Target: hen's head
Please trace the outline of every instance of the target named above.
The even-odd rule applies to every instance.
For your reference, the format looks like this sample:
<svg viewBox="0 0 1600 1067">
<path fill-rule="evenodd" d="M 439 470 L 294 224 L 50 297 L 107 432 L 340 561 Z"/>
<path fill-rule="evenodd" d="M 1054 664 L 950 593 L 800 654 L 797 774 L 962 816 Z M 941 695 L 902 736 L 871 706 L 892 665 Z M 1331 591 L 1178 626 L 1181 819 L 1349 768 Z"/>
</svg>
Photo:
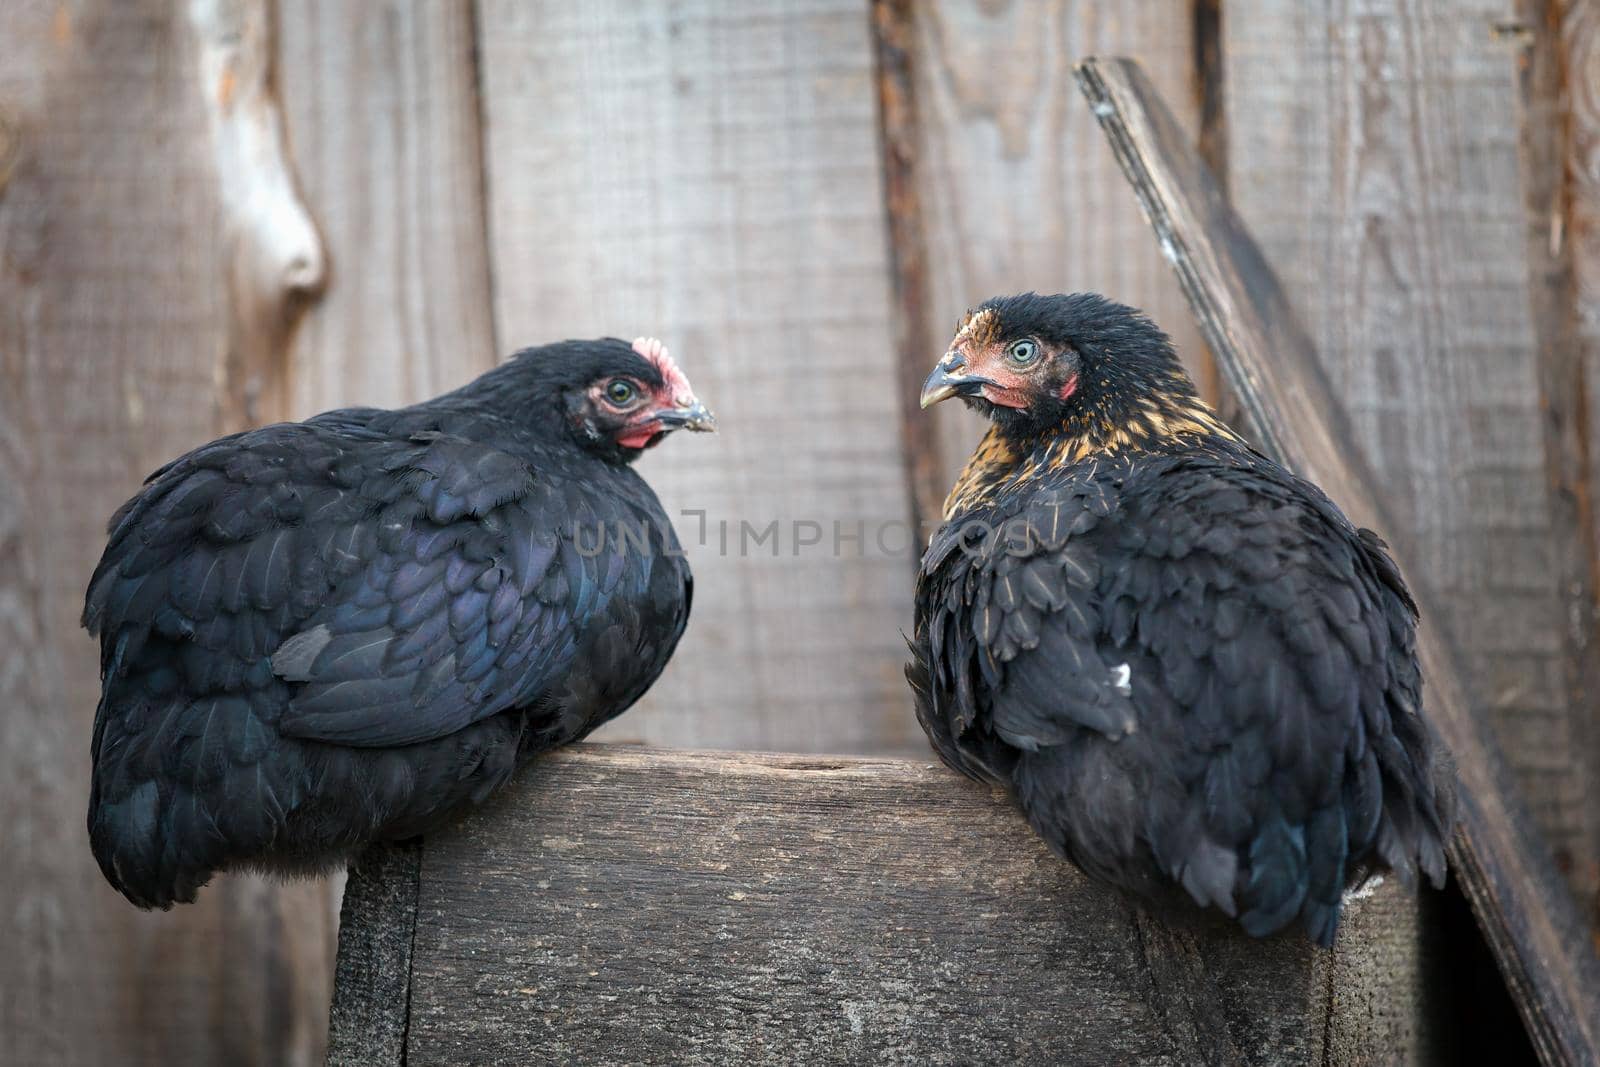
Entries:
<svg viewBox="0 0 1600 1067">
<path fill-rule="evenodd" d="M 640 337 L 631 343 L 609 338 L 593 341 L 570 341 L 524 350 L 508 366 L 520 386 L 533 388 L 538 396 L 554 400 L 564 427 L 579 446 L 614 461 L 629 462 L 678 427 L 696 431 L 714 431 L 716 423 L 713 414 L 696 398 L 689 383 L 660 340 Z"/>
<path fill-rule="evenodd" d="M 1045 295 L 1029 293 L 988 300 L 964 317 L 949 348 L 924 385 L 920 401 L 923 408 L 955 396 L 993 420 L 1007 437 L 1022 438 L 1054 433 L 1100 437 L 1149 424 L 1152 413 L 1199 404 L 1194 388 L 1177 360 L 1167 335 L 1141 312 L 1092 293 Z"/>
</svg>

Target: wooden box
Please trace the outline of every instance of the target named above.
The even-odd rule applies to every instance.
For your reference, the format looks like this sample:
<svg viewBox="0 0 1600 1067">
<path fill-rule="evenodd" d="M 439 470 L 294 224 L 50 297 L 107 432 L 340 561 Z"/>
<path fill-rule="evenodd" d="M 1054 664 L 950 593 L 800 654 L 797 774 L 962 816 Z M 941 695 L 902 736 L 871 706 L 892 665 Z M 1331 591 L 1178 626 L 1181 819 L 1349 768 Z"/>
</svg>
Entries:
<svg viewBox="0 0 1600 1067">
<path fill-rule="evenodd" d="M 671 751 L 584 745 L 542 759 L 487 807 L 421 844 L 374 849 L 351 874 L 344 907 L 329 1062 L 345 1064 L 525 1063 L 1328 1064 L 1428 1062 L 1430 1051 L 1429 951 L 1413 895 L 1391 882 L 1351 902 L 1336 950 L 1319 952 L 1297 936 L 1255 942 L 1220 921 L 1171 927 L 1085 879 L 1038 840 L 1005 798 L 929 762 Z"/>
</svg>

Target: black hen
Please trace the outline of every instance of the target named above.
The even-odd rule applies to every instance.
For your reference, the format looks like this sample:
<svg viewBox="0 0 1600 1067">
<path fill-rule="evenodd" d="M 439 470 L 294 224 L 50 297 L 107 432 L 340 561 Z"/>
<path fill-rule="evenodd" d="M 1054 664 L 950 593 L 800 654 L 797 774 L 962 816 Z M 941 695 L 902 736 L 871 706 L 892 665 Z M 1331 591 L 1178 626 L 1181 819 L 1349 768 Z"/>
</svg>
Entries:
<svg viewBox="0 0 1600 1067">
<path fill-rule="evenodd" d="M 340 862 L 369 841 L 414 836 L 462 804 L 481 802 L 531 755 L 581 737 L 633 704 L 662 671 L 686 625 L 693 585 L 658 499 L 628 463 L 673 428 L 709 429 L 713 422 L 659 342 L 603 340 L 530 349 L 453 393 L 401 410 L 347 409 L 220 438 L 162 467 L 110 521 L 108 546 L 90 584 L 82 624 L 102 640 L 102 691 L 93 734 L 89 836 L 109 882 L 141 908 L 190 901 L 215 871 L 235 867 L 311 872 Z"/>
<path fill-rule="evenodd" d="M 1157 901 L 1190 899 L 1235 917 L 1254 936 L 1268 935 L 1297 921 L 1321 945 L 1334 941 L 1344 889 L 1365 874 L 1383 868 L 1443 881 L 1454 775 L 1420 712 L 1421 683 L 1414 645 L 1415 606 L 1381 540 L 1354 526 L 1321 491 L 1249 448 L 1199 400 L 1162 332 L 1139 312 L 1092 295 L 1025 296 L 992 300 L 967 317 L 924 390 L 923 406 L 957 395 L 994 422 L 955 487 L 920 569 L 910 676 L 921 723 L 944 760 L 959 771 L 1009 789 L 1041 836 L 1090 875 Z"/>
</svg>

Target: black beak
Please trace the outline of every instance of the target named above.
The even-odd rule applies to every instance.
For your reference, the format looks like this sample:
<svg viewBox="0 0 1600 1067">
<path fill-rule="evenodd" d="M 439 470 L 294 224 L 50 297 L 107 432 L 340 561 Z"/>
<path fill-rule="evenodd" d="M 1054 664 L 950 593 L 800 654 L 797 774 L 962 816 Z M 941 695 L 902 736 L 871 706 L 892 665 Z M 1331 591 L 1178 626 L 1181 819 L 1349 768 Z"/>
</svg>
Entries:
<svg viewBox="0 0 1600 1067">
<path fill-rule="evenodd" d="M 660 411 L 656 413 L 656 420 L 665 429 L 675 429 L 681 427 L 694 432 L 716 432 L 716 420 L 714 414 L 702 403 L 696 400 L 689 405 Z"/>
<path fill-rule="evenodd" d="M 958 373 L 965 365 L 965 358 L 958 352 L 952 350 L 945 355 L 926 380 L 921 393 L 920 406 L 924 409 L 954 396 L 976 396 L 984 386 L 996 384 L 993 380 L 976 375 L 963 375 Z"/>
</svg>

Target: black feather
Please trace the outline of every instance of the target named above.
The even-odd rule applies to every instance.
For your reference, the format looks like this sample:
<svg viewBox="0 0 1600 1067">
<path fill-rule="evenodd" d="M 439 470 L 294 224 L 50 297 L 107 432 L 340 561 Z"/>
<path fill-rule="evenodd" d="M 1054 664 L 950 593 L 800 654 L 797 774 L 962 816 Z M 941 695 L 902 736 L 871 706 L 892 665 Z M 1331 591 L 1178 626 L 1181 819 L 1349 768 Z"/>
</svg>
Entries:
<svg viewBox="0 0 1600 1067">
<path fill-rule="evenodd" d="M 1317 944 L 1332 943 L 1344 890 L 1356 876 L 1381 867 L 1441 879 L 1454 804 L 1449 763 L 1420 715 L 1420 676 L 1415 657 L 1415 606 L 1379 539 L 1354 527 L 1319 490 L 1246 447 L 1200 404 L 1161 332 L 1136 312 L 1093 296 L 1025 296 L 989 302 L 991 346 L 1029 336 L 1054 355 L 1022 408 L 971 401 L 996 423 L 949 500 L 950 519 L 931 540 L 918 580 L 911 677 L 920 721 L 943 760 L 965 773 L 1010 786 L 1040 834 L 1092 875 L 1147 896 L 1184 898 L 1234 915 L 1251 934 L 1266 935 L 1297 921 Z M 955 551 L 960 529 L 1007 529 L 1009 550 Z"/>
<path fill-rule="evenodd" d="M 94 731 L 89 827 L 92 847 L 108 879 L 137 905 L 156 908 L 191 899 L 214 871 L 239 864 L 302 871 L 338 862 L 369 840 L 415 834 L 460 805 L 482 800 L 530 755 L 581 736 L 631 705 L 661 672 L 687 622 L 691 580 L 682 558 L 663 552 L 669 523 L 653 493 L 627 464 L 635 454 L 575 426 L 589 385 L 622 373 L 659 387 L 660 371 L 623 342 L 570 342 L 525 354 L 453 394 L 400 411 L 350 409 L 222 438 L 168 464 L 112 519 L 108 547 L 87 592 L 83 623 L 101 638 L 105 671 Z M 650 531 L 652 551 L 606 551 L 587 559 L 571 549 L 573 517 Z"/>
</svg>

